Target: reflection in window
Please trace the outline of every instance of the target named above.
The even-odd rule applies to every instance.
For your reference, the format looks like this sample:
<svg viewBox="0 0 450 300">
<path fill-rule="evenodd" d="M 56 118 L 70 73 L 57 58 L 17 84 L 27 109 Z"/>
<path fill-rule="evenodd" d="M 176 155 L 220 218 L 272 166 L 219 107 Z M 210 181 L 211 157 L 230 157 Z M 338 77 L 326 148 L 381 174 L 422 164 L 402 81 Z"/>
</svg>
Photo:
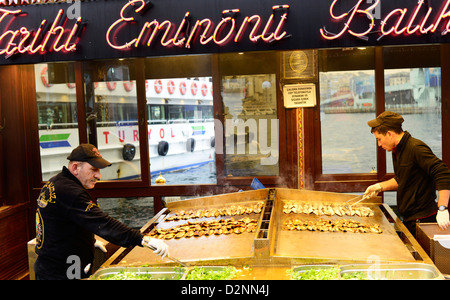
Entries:
<svg viewBox="0 0 450 300">
<path fill-rule="evenodd" d="M 104 158 L 112 163 L 112 166 L 102 170 L 102 180 L 127 179 L 137 179 L 141 176 L 140 163 L 138 116 L 136 90 L 133 65 L 123 61 L 100 61 L 85 63 L 84 68 L 86 116 L 89 143 L 96 145 Z"/>
<path fill-rule="evenodd" d="M 386 105 L 384 109 L 400 113 L 405 120 L 402 127 L 404 131 L 408 131 L 412 136 L 425 142 L 432 150 L 437 157 L 442 158 L 442 134 L 441 111 L 441 72 L 440 68 L 413 68 L 409 69 L 393 69 L 385 70 L 385 99 Z M 387 154 L 387 172 L 393 173 L 392 155 Z"/>
<path fill-rule="evenodd" d="M 132 197 L 130 198 L 98 198 L 97 202 L 102 210 L 112 217 L 118 220 L 131 228 L 140 229 L 154 216 L 154 201 L 153 197 Z"/>
<path fill-rule="evenodd" d="M 278 127 L 276 93 L 276 79 L 275 74 L 263 74 L 259 75 L 227 76 L 222 77 L 222 94 L 225 116 L 224 121 L 225 145 L 225 176 L 231 176 L 275 176 L 279 175 L 279 154 Z"/>
<path fill-rule="evenodd" d="M 74 78 L 74 71 L 73 64 L 69 63 L 53 63 L 49 64 L 35 64 L 35 77 L 38 120 L 40 151 L 41 158 L 42 180 L 46 181 L 59 172 L 68 162 L 66 158 L 70 153 L 79 143 L 76 97 Z"/>
<path fill-rule="evenodd" d="M 323 174 L 362 173 L 368 173 L 376 169 L 376 146 L 372 135 L 366 121 L 373 119 L 375 114 L 374 70 L 345 71 L 320 72 L 320 94 L 322 158 Z"/>
<path fill-rule="evenodd" d="M 214 130 L 212 81 L 210 77 L 199 77 L 195 78 L 146 79 L 146 91 L 148 122 L 148 129 L 150 164 L 151 180 L 153 185 L 161 174 L 168 184 L 180 185 L 193 184 L 216 184 L 216 176 Z"/>
</svg>

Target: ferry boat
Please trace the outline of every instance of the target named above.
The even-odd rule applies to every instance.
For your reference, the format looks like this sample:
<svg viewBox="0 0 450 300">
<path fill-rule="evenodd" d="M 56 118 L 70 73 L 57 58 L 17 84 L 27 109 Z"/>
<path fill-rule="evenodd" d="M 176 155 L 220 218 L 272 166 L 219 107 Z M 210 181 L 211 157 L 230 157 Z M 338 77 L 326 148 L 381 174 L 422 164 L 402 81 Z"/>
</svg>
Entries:
<svg viewBox="0 0 450 300">
<path fill-rule="evenodd" d="M 402 114 L 432 112 L 438 107 L 441 97 L 440 90 L 441 80 L 440 68 L 416 68 L 414 69 L 394 69 L 385 71 L 385 103 L 386 109 L 394 110 Z M 359 71 L 348 75 L 343 72 L 332 72 L 322 75 L 321 84 L 321 110 L 325 113 L 348 113 L 375 112 L 375 90 L 374 75 L 368 72 Z M 338 87 L 337 92 L 332 89 Z"/>
<path fill-rule="evenodd" d="M 146 80 L 147 117 L 148 121 L 147 131 L 149 142 L 150 168 L 152 175 L 164 172 L 186 169 L 214 161 L 215 157 L 213 107 L 212 84 L 210 77 L 192 79 L 188 78 L 162 79 Z M 141 172 L 136 93 L 135 81 L 106 81 L 94 83 L 95 92 L 94 110 L 89 118 L 94 119 L 98 148 L 103 157 L 112 163 L 112 166 L 102 170 L 102 180 L 127 179 L 139 178 Z M 70 83 L 64 84 L 53 84 L 49 82 L 47 64 L 40 64 L 36 67 L 36 94 L 38 110 L 40 151 L 41 157 L 42 179 L 47 180 L 58 173 L 67 162 L 67 157 L 74 147 L 79 146 L 75 85 Z"/>
</svg>

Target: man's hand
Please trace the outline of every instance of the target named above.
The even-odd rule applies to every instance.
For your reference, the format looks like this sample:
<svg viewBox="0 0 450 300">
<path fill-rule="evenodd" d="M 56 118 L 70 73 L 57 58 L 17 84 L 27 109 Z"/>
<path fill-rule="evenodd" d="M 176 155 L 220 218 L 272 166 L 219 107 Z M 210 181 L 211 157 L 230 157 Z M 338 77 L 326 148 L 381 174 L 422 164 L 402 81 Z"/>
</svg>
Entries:
<svg viewBox="0 0 450 300">
<path fill-rule="evenodd" d="M 161 240 L 159 239 L 151 238 L 145 235 L 142 241 L 142 245 L 146 246 L 152 249 L 155 254 L 162 256 L 162 258 L 165 258 L 163 257 L 168 256 L 168 245 Z"/>
<path fill-rule="evenodd" d="M 378 193 L 382 191 L 382 188 L 380 184 L 378 183 L 375 184 L 370 186 L 366 189 L 366 190 L 364 194 L 365 199 L 366 198 L 370 198 L 374 197 L 378 195 Z"/>
<path fill-rule="evenodd" d="M 436 218 L 438 224 L 441 229 L 445 230 L 450 226 L 449 213 L 448 209 L 442 211 L 440 210 L 438 210 Z"/>
</svg>

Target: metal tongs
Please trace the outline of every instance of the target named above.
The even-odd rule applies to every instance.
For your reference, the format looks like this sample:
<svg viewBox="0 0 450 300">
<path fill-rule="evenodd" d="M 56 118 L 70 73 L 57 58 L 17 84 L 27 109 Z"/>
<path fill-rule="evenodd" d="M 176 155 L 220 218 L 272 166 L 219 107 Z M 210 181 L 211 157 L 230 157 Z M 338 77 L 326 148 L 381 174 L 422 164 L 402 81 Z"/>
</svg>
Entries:
<svg viewBox="0 0 450 300">
<path fill-rule="evenodd" d="M 188 267 L 188 265 L 175 258 L 168 255 L 164 257 L 170 260 L 183 266 L 184 267 Z M 144 245 L 154 251 L 156 250 L 156 248 L 152 246 L 146 244 Z"/>
<path fill-rule="evenodd" d="M 350 202 L 357 199 L 357 198 L 362 197 L 361 199 L 351 204 L 350 203 L 350 207 L 358 203 L 370 198 L 369 196 L 359 195 L 346 201 L 346 203 Z"/>
</svg>

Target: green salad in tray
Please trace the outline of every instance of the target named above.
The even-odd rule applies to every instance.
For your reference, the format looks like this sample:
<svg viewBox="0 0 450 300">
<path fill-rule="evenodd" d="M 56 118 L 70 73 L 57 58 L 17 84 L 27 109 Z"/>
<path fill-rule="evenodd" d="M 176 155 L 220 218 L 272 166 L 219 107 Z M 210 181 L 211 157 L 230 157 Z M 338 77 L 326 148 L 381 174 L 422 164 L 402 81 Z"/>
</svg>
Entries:
<svg viewBox="0 0 450 300">
<path fill-rule="evenodd" d="M 228 266 L 223 268 L 211 267 L 195 267 L 191 270 L 189 272 L 186 278 L 188 280 L 227 280 L 232 279 L 236 277 L 239 271 L 235 267 L 231 266 Z"/>
<path fill-rule="evenodd" d="M 288 270 L 287 273 L 295 280 L 338 280 L 340 271 L 338 268 L 334 267 L 329 267 L 331 268 L 312 269 L 301 271 Z"/>
<path fill-rule="evenodd" d="M 185 270 L 181 267 L 168 268 L 150 267 L 146 267 L 145 265 L 141 267 L 130 267 L 120 268 L 114 267 L 110 268 L 106 268 L 98 272 L 91 277 L 92 280 L 180 280 L 183 275 Z"/>
<path fill-rule="evenodd" d="M 149 273 L 142 273 L 132 272 L 121 270 L 123 271 L 121 271 L 117 273 L 102 277 L 101 279 L 104 280 L 151 280 L 153 279 L 151 274 Z"/>
</svg>

